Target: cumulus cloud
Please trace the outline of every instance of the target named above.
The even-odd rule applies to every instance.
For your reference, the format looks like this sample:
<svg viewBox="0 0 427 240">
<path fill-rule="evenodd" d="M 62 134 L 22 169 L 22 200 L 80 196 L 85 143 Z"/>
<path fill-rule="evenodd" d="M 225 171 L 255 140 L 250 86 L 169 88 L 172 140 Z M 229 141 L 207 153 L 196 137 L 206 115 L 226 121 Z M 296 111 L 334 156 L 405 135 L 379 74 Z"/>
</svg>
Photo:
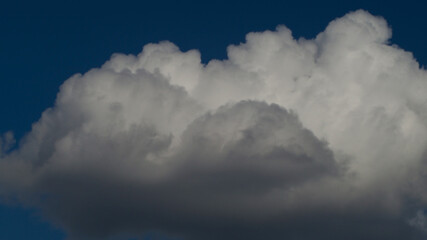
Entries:
<svg viewBox="0 0 427 240">
<path fill-rule="evenodd" d="M 274 31 L 248 33 L 245 43 L 228 47 L 228 60 L 213 60 L 205 65 L 200 62 L 200 53 L 195 50 L 184 52 L 170 42 L 146 45 L 138 56 L 115 54 L 102 67 L 72 76 L 61 87 L 54 106 L 45 111 L 16 149 L 9 150 L 14 141 L 12 133 L 6 133 L 0 142 L 0 193 L 3 198 L 17 199 L 24 204 L 39 208 L 47 218 L 67 230 L 71 239 L 120 239 L 124 236 L 140 236 L 148 232 L 186 239 L 420 239 L 425 238 L 425 217 L 423 211 L 427 206 L 426 176 L 427 124 L 427 75 L 410 53 L 390 44 L 391 30 L 384 19 L 360 10 L 334 20 L 314 39 L 294 39 L 290 30 L 282 25 Z"/>
<path fill-rule="evenodd" d="M 14 136 L 13 132 L 9 131 L 9 132 L 4 133 L 2 137 L 0 137 L 0 156 L 4 155 L 8 151 L 15 145 L 16 141 L 14 137 Z"/>
</svg>

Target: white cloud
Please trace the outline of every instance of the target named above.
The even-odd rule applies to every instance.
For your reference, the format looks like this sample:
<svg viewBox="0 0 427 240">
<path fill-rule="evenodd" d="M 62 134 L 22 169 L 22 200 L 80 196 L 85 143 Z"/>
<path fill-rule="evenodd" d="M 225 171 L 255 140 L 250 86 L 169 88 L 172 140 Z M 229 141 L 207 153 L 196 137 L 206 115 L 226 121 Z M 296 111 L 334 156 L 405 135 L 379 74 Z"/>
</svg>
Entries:
<svg viewBox="0 0 427 240">
<path fill-rule="evenodd" d="M 18 195 L 23 202 L 42 208 L 45 214 L 77 237 L 106 237 L 122 233 L 138 234 L 145 231 L 157 230 L 199 239 L 234 239 L 238 236 L 255 239 L 261 236 L 272 236 L 268 239 L 291 237 L 302 239 L 326 239 L 333 231 L 337 237 L 349 239 L 402 239 L 412 230 L 404 218 L 418 207 L 427 207 L 425 160 L 427 141 L 427 76 L 410 53 L 388 43 L 392 33 L 384 19 L 357 10 L 333 21 L 314 39 L 294 39 L 289 29 L 280 25 L 276 31 L 249 33 L 244 44 L 228 47 L 228 60 L 212 60 L 206 65 L 201 64 L 199 51 L 182 52 L 170 42 L 146 45 L 139 56 L 116 54 L 100 68 L 70 78 L 62 85 L 54 106 L 45 112 L 16 150 L 4 155 L 8 144 L 2 144 L 0 178 L 3 196 Z M 333 226 L 339 223 L 349 227 L 336 231 Z M 382 233 L 373 233 L 373 225 Z M 14 139 L 5 135 L 6 143 Z"/>
</svg>

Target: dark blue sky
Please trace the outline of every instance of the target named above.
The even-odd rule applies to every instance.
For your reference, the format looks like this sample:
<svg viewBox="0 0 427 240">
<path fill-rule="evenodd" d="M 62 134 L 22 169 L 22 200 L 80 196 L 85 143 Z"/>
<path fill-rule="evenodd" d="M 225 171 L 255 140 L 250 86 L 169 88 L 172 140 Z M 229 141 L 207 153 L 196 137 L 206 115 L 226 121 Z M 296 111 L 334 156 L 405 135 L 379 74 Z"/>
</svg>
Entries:
<svg viewBox="0 0 427 240">
<path fill-rule="evenodd" d="M 350 3 L 343 1 L 220 1 L 162 1 L 152 2 L 138 1 L 133 2 L 119 1 L 111 2 L 55 1 L 49 2 L 31 1 L 33 2 L 3 3 L 0 9 L 0 100 L 2 104 L 2 116 L 0 120 L 0 133 L 10 130 L 14 131 L 18 139 L 31 129 L 31 124 L 39 118 L 42 111 L 53 105 L 60 84 L 73 74 L 85 72 L 91 68 L 98 67 L 106 61 L 112 53 L 117 52 L 138 54 L 146 43 L 164 40 L 172 41 L 183 50 L 199 49 L 204 63 L 213 58 L 226 58 L 226 46 L 244 41 L 245 33 L 273 29 L 279 24 L 284 24 L 292 30 L 295 37 L 313 38 L 316 34 L 323 30 L 330 21 L 350 11 L 362 8 L 374 14 L 384 16 L 393 29 L 392 43 L 412 52 L 422 66 L 427 63 L 427 33 L 425 25 L 427 21 L 427 4 L 407 1 L 356 1 Z M 0 205 L 0 239 L 63 239 L 65 234 L 41 220 L 35 212 L 18 207 Z"/>
</svg>

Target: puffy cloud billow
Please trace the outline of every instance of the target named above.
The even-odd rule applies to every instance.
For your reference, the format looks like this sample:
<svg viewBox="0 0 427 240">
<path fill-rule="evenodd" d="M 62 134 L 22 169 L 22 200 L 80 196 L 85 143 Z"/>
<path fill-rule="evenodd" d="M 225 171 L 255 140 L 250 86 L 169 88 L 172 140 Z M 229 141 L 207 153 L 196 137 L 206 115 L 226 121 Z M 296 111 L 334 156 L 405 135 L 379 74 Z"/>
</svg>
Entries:
<svg viewBox="0 0 427 240">
<path fill-rule="evenodd" d="M 15 199 L 25 205 L 40 209 L 47 218 L 67 231 L 71 239 L 121 239 L 125 236 L 142 236 L 147 232 L 180 239 L 388 239 L 424 239 L 426 235 L 427 179 L 427 73 L 409 53 L 390 43 L 391 31 L 384 19 L 360 10 L 333 21 L 314 39 L 294 39 L 288 27 L 280 26 L 274 31 L 248 33 L 245 43 L 227 47 L 228 59 L 211 61 L 204 66 L 197 50 L 183 52 L 170 41 L 146 45 L 138 56 L 115 54 L 102 67 L 72 76 L 61 87 L 53 107 L 45 111 L 16 149 L 9 149 L 14 142 L 11 132 L 4 134 L 0 143 L 0 194 L 5 200 Z"/>
</svg>

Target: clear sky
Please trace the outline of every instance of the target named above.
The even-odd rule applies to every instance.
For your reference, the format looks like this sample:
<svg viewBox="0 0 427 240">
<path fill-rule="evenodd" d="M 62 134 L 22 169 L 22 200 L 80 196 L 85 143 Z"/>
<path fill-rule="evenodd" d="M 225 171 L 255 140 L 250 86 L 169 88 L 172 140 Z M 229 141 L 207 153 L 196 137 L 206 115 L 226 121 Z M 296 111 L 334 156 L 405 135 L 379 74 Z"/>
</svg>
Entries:
<svg viewBox="0 0 427 240">
<path fill-rule="evenodd" d="M 182 50 L 199 49 L 204 64 L 213 59 L 226 59 L 226 46 L 244 41 L 246 33 L 271 29 L 281 24 L 292 30 L 294 37 L 313 38 L 326 27 L 329 22 L 353 10 L 364 9 L 375 15 L 383 16 L 394 30 L 391 42 L 412 53 L 421 65 L 427 64 L 427 4 L 421 1 L 255 1 L 132 1 L 31 1 L 15 3 L 11 1 L 2 3 L 0 9 L 0 100 L 2 104 L 2 115 L 0 119 L 0 133 L 12 130 L 18 140 L 31 129 L 31 124 L 37 121 L 44 110 L 53 105 L 60 85 L 73 74 L 85 72 L 92 68 L 101 66 L 114 52 L 138 54 L 145 44 L 165 40 L 173 42 Z M 36 239 L 64 239 L 65 233 L 44 221 L 35 210 L 28 210 L 21 207 L 2 204 L 0 208 L 0 239 L 11 240 Z"/>
</svg>

